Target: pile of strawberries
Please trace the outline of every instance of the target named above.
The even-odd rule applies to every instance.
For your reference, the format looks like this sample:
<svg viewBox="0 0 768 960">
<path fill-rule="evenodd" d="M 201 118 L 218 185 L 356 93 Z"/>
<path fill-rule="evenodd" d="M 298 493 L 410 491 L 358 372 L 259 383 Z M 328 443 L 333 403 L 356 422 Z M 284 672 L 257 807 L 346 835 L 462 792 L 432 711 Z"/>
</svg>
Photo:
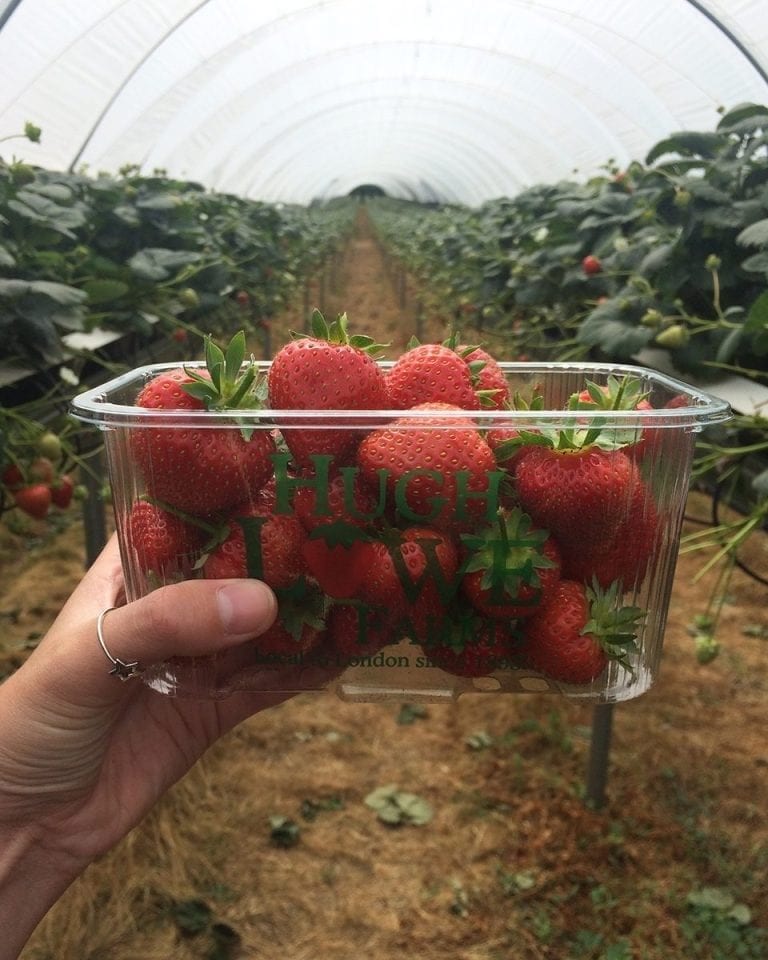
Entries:
<svg viewBox="0 0 768 960">
<path fill-rule="evenodd" d="M 413 344 L 390 366 L 378 362 L 382 346 L 348 332 L 345 314 L 329 324 L 316 310 L 310 335 L 297 336 L 280 349 L 265 375 L 245 359 L 245 337 L 239 333 L 224 350 L 206 340 L 206 367 L 181 367 L 157 373 L 136 396 L 136 407 L 158 410 L 230 412 L 222 419 L 172 426 L 138 421 L 130 432 L 130 451 L 139 476 L 137 498 L 117 517 L 126 564 L 139 573 L 145 590 L 181 578 L 259 577 L 271 585 L 279 599 L 279 617 L 271 629 L 253 641 L 254 661 L 265 665 L 364 664 L 385 646 L 407 640 L 419 648 L 420 662 L 463 677 L 484 676 L 498 670 L 527 668 L 565 684 L 589 684 L 614 660 L 633 673 L 644 613 L 623 599 L 643 582 L 660 538 L 660 520 L 642 467 L 654 435 L 599 427 L 598 411 L 649 407 L 637 381 L 610 377 L 602 386 L 590 383 L 570 398 L 568 427 L 554 431 L 514 413 L 542 409 L 541 396 L 512 396 L 502 368 L 485 349 L 457 342 Z"/>
</svg>

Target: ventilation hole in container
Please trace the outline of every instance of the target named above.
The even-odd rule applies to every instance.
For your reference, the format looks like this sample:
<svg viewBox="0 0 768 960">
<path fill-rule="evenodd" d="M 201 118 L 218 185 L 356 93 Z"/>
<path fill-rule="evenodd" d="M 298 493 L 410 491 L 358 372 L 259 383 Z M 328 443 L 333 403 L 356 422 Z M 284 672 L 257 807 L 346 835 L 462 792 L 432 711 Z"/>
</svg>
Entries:
<svg viewBox="0 0 768 960">
<path fill-rule="evenodd" d="M 473 685 L 476 690 L 490 692 L 494 692 L 501 689 L 501 683 L 496 677 L 477 677 L 473 679 Z"/>
<path fill-rule="evenodd" d="M 521 689 L 527 692 L 545 692 L 551 689 L 549 682 L 546 679 L 534 677 L 525 677 L 520 679 L 519 683 Z"/>
</svg>

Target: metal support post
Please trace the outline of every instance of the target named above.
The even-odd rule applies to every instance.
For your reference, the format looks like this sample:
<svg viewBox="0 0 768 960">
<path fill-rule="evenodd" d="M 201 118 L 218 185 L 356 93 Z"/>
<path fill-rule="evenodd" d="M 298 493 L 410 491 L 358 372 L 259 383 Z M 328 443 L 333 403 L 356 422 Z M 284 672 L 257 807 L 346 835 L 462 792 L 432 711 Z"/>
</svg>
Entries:
<svg viewBox="0 0 768 960">
<path fill-rule="evenodd" d="M 596 706 L 593 710 L 593 717 L 590 750 L 587 774 L 585 802 L 591 809 L 600 809 L 606 801 L 605 791 L 608 775 L 608 769 L 612 730 L 613 711 L 614 705 L 609 703 Z"/>
</svg>

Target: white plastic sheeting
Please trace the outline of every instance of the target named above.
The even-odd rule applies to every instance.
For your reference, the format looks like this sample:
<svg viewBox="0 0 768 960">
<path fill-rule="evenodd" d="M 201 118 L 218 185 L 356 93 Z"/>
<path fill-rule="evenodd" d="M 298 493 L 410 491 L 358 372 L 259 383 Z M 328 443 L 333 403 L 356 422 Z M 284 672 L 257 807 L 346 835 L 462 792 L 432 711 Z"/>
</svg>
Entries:
<svg viewBox="0 0 768 960">
<path fill-rule="evenodd" d="M 393 195 L 474 203 L 563 177 L 591 175 L 610 159 L 624 165 L 675 129 L 713 129 L 719 106 L 768 101 L 768 9 L 764 0 L 299 0 L 0 0 L 0 129 L 0 151 L 47 167 L 115 171 L 128 162 L 258 199 L 300 202 L 344 194 L 361 183 L 375 183 Z M 20 132 L 28 120 L 42 128 L 41 144 L 1 139 Z"/>
</svg>

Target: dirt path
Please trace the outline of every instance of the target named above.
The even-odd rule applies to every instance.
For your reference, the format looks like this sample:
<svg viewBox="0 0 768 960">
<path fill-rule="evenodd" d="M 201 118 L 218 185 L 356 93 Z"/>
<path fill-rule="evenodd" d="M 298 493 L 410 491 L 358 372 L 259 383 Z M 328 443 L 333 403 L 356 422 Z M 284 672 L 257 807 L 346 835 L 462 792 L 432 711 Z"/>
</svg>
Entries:
<svg viewBox="0 0 768 960">
<path fill-rule="evenodd" d="M 346 311 L 352 332 L 372 336 L 378 342 L 388 345 L 386 357 L 393 359 L 403 351 L 413 335 L 425 340 L 442 340 L 447 334 L 438 320 L 423 315 L 415 282 L 386 256 L 375 238 L 365 206 L 360 205 L 353 230 L 346 247 L 309 283 L 309 291 L 302 296 L 301 301 L 273 324 L 272 354 L 288 339 L 290 329 L 306 330 L 304 311 L 317 307 L 329 318 Z"/>
<path fill-rule="evenodd" d="M 660 680 L 649 693 L 616 709 L 607 806 L 600 812 L 589 811 L 582 802 L 593 715 L 591 708 L 548 695 L 478 695 L 416 708 L 400 702 L 348 704 L 329 694 L 305 695 L 253 718 L 221 741 L 122 844 L 79 879 L 38 931 L 22 960 L 137 960 L 342 960 L 417 957 L 421 960 L 638 960 L 709 960 L 736 955 L 734 941 L 750 960 L 766 955 L 746 938 L 768 923 L 768 828 L 764 818 L 768 779 L 765 733 L 768 680 L 765 588 L 737 571 L 729 587 L 721 631 L 724 653 L 706 668 L 696 663 L 689 630 L 714 588 L 713 577 L 695 578 L 704 558 L 687 554 L 678 563 Z M 83 572 L 82 528 L 77 524 L 49 546 L 25 554 L 3 569 L 0 656 L 10 668 L 22 660 Z M 334 272 L 310 291 L 327 314 L 346 309 L 356 328 L 402 348 L 413 331 L 413 298 L 402 310 L 397 282 L 392 280 L 362 219 Z M 730 928 L 732 953 L 717 953 L 686 905 L 689 893 L 710 886 L 751 909 L 751 923 Z M 428 801 L 434 816 L 424 826 L 387 827 L 364 802 L 370 791 L 391 783 Z M 766 569 L 768 540 L 755 537 L 746 558 L 755 569 Z M 275 323 L 275 334 L 303 327 L 301 306 Z M 296 827 L 293 846 L 273 828 L 277 816 Z M 706 517 L 707 499 L 693 495 L 688 513 Z"/>
</svg>

